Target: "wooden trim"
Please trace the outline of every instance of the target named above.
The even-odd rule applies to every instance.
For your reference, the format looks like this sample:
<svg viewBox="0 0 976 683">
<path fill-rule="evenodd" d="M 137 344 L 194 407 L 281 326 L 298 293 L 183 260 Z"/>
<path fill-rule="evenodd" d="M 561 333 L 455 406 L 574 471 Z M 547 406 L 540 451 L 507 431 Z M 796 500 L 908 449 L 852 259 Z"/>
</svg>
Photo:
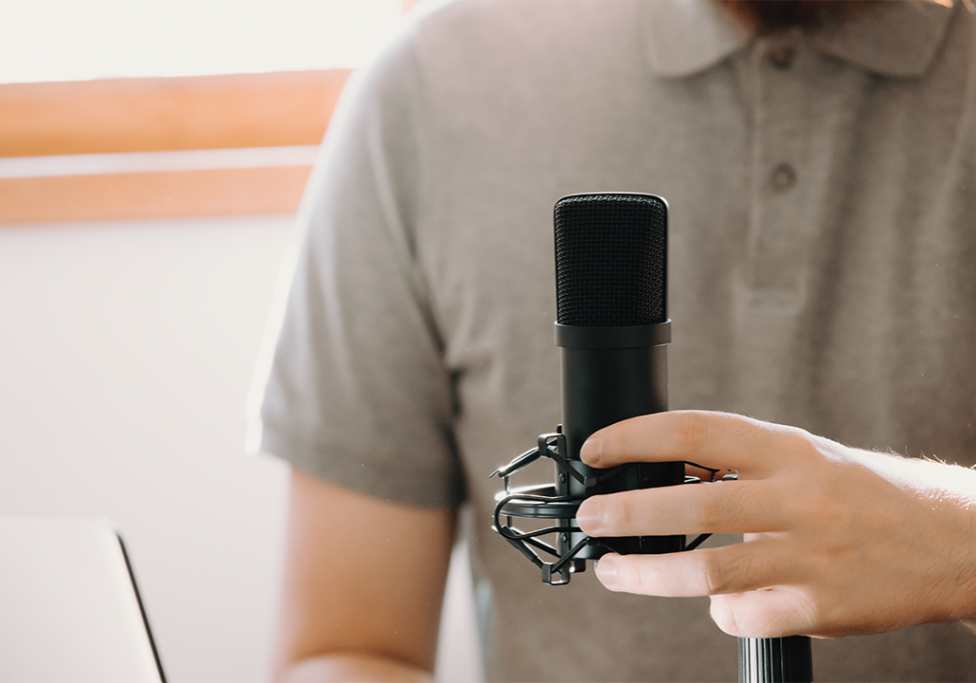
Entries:
<svg viewBox="0 0 976 683">
<path fill-rule="evenodd" d="M 290 167 L 244 168 L 171 172 L 0 179 L 0 225 L 52 222 L 251 214 L 262 213 L 291 213 L 297 209 L 310 170 L 308 166 Z"/>
<path fill-rule="evenodd" d="M 319 144 L 349 70 L 330 70 L 170 78 L 118 79 L 54 83 L 0 84 L 0 157 L 202 149 Z"/>
<path fill-rule="evenodd" d="M 175 78 L 120 79 L 57 83 L 0 84 L 0 157 L 119 153 L 319 144 L 340 92 L 350 71 L 336 70 Z M 291 166 L 0 179 L 0 225 L 52 222 L 294 212 L 298 206 L 311 166 Z"/>
</svg>

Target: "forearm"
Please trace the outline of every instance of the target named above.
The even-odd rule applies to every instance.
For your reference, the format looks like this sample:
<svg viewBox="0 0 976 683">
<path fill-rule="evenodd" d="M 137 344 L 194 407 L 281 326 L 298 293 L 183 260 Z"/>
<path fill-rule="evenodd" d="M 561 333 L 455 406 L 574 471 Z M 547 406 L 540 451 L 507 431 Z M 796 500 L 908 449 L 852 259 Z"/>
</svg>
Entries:
<svg viewBox="0 0 976 683">
<path fill-rule="evenodd" d="M 433 681 L 432 673 L 403 662 L 377 655 L 357 654 L 333 654 L 304 659 L 291 664 L 276 673 L 275 680 L 280 683 L 325 683 L 329 682 L 346 683 L 427 683 Z"/>
</svg>

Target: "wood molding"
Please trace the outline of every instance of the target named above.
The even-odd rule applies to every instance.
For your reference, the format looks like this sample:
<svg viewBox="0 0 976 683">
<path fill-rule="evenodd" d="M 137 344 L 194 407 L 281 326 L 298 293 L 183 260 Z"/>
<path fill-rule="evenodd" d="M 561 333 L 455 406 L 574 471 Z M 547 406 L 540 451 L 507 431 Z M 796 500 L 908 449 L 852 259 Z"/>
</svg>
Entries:
<svg viewBox="0 0 976 683">
<path fill-rule="evenodd" d="M 319 144 L 349 73 L 349 69 L 173 78 L 118 79 L 77 82 L 14 84 L 0 84 L 0 157 L 168 151 Z M 222 169 L 0 179 L 0 225 L 49 222 L 294 212 L 298 206 L 311 166 Z"/>
<path fill-rule="evenodd" d="M 243 168 L 151 173 L 137 173 L 0 179 L 0 225 L 79 221 L 277 213 L 291 213 L 297 210 L 310 170 L 308 166 Z"/>
<path fill-rule="evenodd" d="M 317 144 L 321 140 L 349 69 L 169 78 L 139 78 L 50 83 L 0 84 L 0 157 L 204 149 Z"/>
</svg>

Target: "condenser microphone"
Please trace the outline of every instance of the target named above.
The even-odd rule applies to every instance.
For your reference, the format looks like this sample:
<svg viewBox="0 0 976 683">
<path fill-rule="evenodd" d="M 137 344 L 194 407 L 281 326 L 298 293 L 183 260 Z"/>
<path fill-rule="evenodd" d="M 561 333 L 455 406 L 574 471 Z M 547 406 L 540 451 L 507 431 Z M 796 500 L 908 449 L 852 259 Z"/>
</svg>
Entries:
<svg viewBox="0 0 976 683">
<path fill-rule="evenodd" d="M 543 582 L 553 585 L 569 583 L 572 573 L 585 570 L 587 560 L 595 560 L 609 552 L 622 554 L 675 552 L 696 547 L 707 535 L 700 536 L 685 547 L 685 536 L 591 537 L 581 531 L 575 517 L 581 503 L 590 496 L 685 483 L 684 462 L 628 463 L 607 469 L 590 468 L 579 459 L 582 445 L 592 433 L 625 419 L 668 410 L 667 349 L 671 334 L 667 308 L 668 205 L 663 198 L 645 193 L 598 193 L 564 196 L 554 207 L 554 233 L 557 312 L 554 337 L 561 354 L 562 423 L 555 432 L 540 435 L 536 446 L 494 472 L 504 480 L 505 489 L 495 497 L 494 529 L 542 570 Z M 555 462 L 555 483 L 512 488 L 511 477 L 542 457 Z M 536 520 L 534 529 L 524 529 L 513 524 L 514 518 Z M 546 543 L 542 538 L 555 535 L 555 544 Z"/>
<path fill-rule="evenodd" d="M 493 529 L 541 569 L 544 583 L 555 585 L 569 584 L 571 575 L 606 553 L 643 554 L 678 552 L 695 548 L 710 535 L 702 534 L 686 545 L 684 536 L 590 538 L 579 529 L 575 516 L 582 501 L 594 495 L 699 482 L 697 478 L 684 476 L 684 462 L 630 463 L 604 470 L 587 466 L 580 460 L 580 449 L 589 436 L 600 429 L 632 417 L 668 410 L 667 348 L 671 336 L 667 302 L 668 203 L 660 196 L 631 193 L 574 194 L 560 199 L 554 208 L 557 317 L 554 334 L 561 353 L 562 423 L 554 433 L 539 435 L 538 444 L 491 474 L 503 478 L 506 489 L 496 497 Z M 807 683 L 813 679 L 809 637 L 794 636 L 771 639 L 740 638 L 739 683 Z M 551 459 L 555 465 L 555 483 L 512 488 L 510 477 L 541 458 Z M 512 525 L 515 518 L 534 520 L 538 528 L 523 530 Z M 555 546 L 541 541 L 543 537 L 556 534 Z M 541 553 L 556 558 L 548 562 Z"/>
<path fill-rule="evenodd" d="M 684 483 L 684 462 L 636 463 L 616 470 L 615 474 L 592 486 L 606 472 L 589 467 L 580 461 L 580 449 L 587 438 L 598 430 L 625 419 L 665 411 L 668 407 L 667 348 L 671 333 L 667 305 L 668 205 L 663 198 L 648 194 L 604 193 L 572 195 L 559 199 L 554 208 L 554 230 L 557 318 L 554 332 L 561 354 L 562 431 L 566 440 L 566 460 L 583 477 L 557 476 L 557 494 L 579 497 Z M 685 536 L 601 538 L 600 543 L 587 546 L 575 557 L 592 560 L 611 550 L 622 554 L 675 552 L 684 549 Z M 569 550 L 585 537 L 578 529 L 560 538 L 560 550 Z"/>
<path fill-rule="evenodd" d="M 563 432 L 566 442 L 566 459 L 583 478 L 558 477 L 557 492 L 570 498 L 684 483 L 684 462 L 634 464 L 596 486 L 585 486 L 602 474 L 580 462 L 579 451 L 587 437 L 599 429 L 628 418 L 668 410 L 667 343 L 670 339 L 670 323 L 667 313 L 667 202 L 658 196 L 640 194 L 590 194 L 565 197 L 555 205 L 555 236 L 557 308 L 556 341 L 561 348 Z M 810 638 L 796 636 L 770 639 L 740 639 L 740 683 L 776 683 L 813 681 Z M 684 550 L 685 536 L 600 539 L 600 545 L 587 544 L 574 556 L 578 559 L 595 559 L 610 550 L 620 553 L 664 553 Z M 569 552 L 586 536 L 577 530 L 561 536 L 559 550 Z"/>
</svg>

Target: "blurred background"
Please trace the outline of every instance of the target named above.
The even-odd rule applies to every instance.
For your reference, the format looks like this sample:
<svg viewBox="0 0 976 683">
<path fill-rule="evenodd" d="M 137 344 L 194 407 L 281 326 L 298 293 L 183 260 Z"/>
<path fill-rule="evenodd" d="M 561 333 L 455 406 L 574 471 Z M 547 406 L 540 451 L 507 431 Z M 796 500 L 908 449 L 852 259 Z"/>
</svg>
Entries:
<svg viewBox="0 0 976 683">
<path fill-rule="evenodd" d="M 262 681 L 269 675 L 283 541 L 287 468 L 273 459 L 244 455 L 245 403 L 283 257 L 292 244 L 294 215 L 317 147 L 349 70 L 367 62 L 419 8 L 407 0 L 1 0 L 0 5 L 0 461 L 0 516 L 105 516 L 115 521 L 126 540 L 168 678 L 172 681 Z M 481 679 L 464 547 L 455 552 L 438 663 L 439 681 L 474 681 Z"/>
</svg>

